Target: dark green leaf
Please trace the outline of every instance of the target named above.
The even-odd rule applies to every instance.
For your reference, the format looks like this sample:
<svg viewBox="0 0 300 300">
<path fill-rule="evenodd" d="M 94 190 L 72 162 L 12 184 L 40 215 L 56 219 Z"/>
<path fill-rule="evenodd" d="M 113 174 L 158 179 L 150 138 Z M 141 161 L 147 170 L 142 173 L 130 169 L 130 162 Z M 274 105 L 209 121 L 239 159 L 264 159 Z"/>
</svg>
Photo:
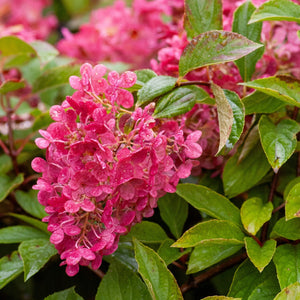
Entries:
<svg viewBox="0 0 300 300">
<path fill-rule="evenodd" d="M 166 265 L 168 265 L 182 257 L 184 255 L 190 252 L 190 249 L 184 250 L 186 251 L 181 252 L 180 249 L 174 248 L 171 247 L 171 246 L 174 242 L 174 240 L 170 239 L 166 239 L 160 246 L 157 252 L 161 258 L 165 261 Z"/>
<path fill-rule="evenodd" d="M 263 270 L 270 262 L 271 261 L 276 249 L 276 241 L 274 240 L 268 240 L 264 243 L 262 247 L 251 237 L 246 237 L 245 240 L 245 245 L 247 253 L 248 256 L 251 261 L 260 272 L 264 271 Z"/>
<path fill-rule="evenodd" d="M 249 18 L 250 20 L 251 15 L 255 10 L 255 6 L 250 2 L 252 1 L 248 1 L 243 4 L 235 11 L 234 16 L 232 31 L 241 34 L 254 42 L 259 43 L 261 37 L 262 23 L 252 24 L 248 24 Z M 236 64 L 242 77 L 244 81 L 248 81 L 252 79 L 251 78 L 255 70 L 255 66 L 257 62 L 261 57 L 264 51 L 263 47 L 251 53 L 236 61 Z"/>
<path fill-rule="evenodd" d="M 146 243 L 160 243 L 164 241 L 164 240 L 168 238 L 165 232 L 157 223 L 146 221 L 141 221 L 143 222 L 139 223 L 132 227 L 131 231 L 129 233 L 124 239 L 128 240 L 129 239 L 131 240 L 133 237 L 140 240 L 141 242 Z"/>
<path fill-rule="evenodd" d="M 259 79 L 241 84 L 257 90 L 269 95 L 277 98 L 289 104 L 296 105 L 294 106 L 300 107 L 300 81 L 292 77 L 286 76 L 274 76 L 271 77 Z"/>
<path fill-rule="evenodd" d="M 0 244 L 20 243 L 21 242 L 27 240 L 35 239 L 40 238 L 46 238 L 46 239 L 50 236 L 39 230 L 29 226 L 19 225 L 16 226 L 11 226 L 3 228 L 0 229 Z"/>
<path fill-rule="evenodd" d="M 274 97 L 258 91 L 255 91 L 244 98 L 242 99 L 245 109 L 245 114 L 248 115 L 256 113 L 272 113 L 280 109 L 286 105 L 286 103 Z"/>
<path fill-rule="evenodd" d="M 47 237 L 42 239 L 34 239 L 25 241 L 21 243 L 18 249 L 23 260 L 24 264 L 24 281 L 26 281 L 40 270 L 49 260 L 53 256 L 58 253 L 56 249 L 55 249 L 54 245 L 50 243 L 49 239 Z"/>
<path fill-rule="evenodd" d="M 243 204 L 241 208 L 241 219 L 245 229 L 250 233 L 254 235 L 256 234 L 265 222 L 269 221 L 272 215 L 273 205 L 271 202 L 263 203 L 263 202 L 260 198 L 254 197 L 253 198 L 247 199 Z"/>
<path fill-rule="evenodd" d="M 286 221 L 284 217 L 277 221 L 270 235 L 271 238 L 275 238 L 282 237 L 291 240 L 296 240 L 300 239 L 300 219 L 297 218 Z"/>
<path fill-rule="evenodd" d="M 47 215 L 45 212 L 44 207 L 38 202 L 37 197 L 37 192 L 33 190 L 28 191 L 30 192 L 26 192 L 19 190 L 15 192 L 16 200 L 21 207 L 28 213 L 36 217 L 41 219 Z"/>
<path fill-rule="evenodd" d="M 297 245 L 286 244 L 279 246 L 276 250 L 273 260 L 275 265 L 280 286 L 281 290 L 285 288 L 296 281 L 300 282 L 300 244 Z"/>
<path fill-rule="evenodd" d="M 250 299 L 250 296 L 261 284 L 270 279 L 272 279 L 272 281 L 276 281 L 275 271 L 275 267 L 272 263 L 267 266 L 261 274 L 252 263 L 247 259 L 240 265 L 236 271 L 229 291 L 228 296 L 235 297 L 239 297 L 245 300 Z M 257 300 L 259 299 L 252 298 L 252 300 Z M 268 298 L 266 299 L 270 300 L 273 298 Z"/>
<path fill-rule="evenodd" d="M 140 106 L 146 104 L 147 104 L 156 98 L 163 95 L 172 90 L 175 86 L 177 79 L 173 77 L 167 76 L 157 76 L 152 78 L 148 81 L 145 84 L 138 92 L 138 98 L 137 105 Z"/>
<path fill-rule="evenodd" d="M 267 157 L 269 162 L 273 169 L 276 174 L 279 169 L 291 156 L 295 152 L 297 142 L 296 135 L 300 130 L 300 126 L 296 121 L 289 119 L 285 119 L 281 121 L 276 125 L 265 115 L 260 118 L 259 124 L 259 130 L 261 142 L 265 153 Z"/>
<path fill-rule="evenodd" d="M 286 215 L 286 220 L 289 220 L 296 217 L 300 217 L 300 182 L 292 187 L 286 199 L 285 211 Z"/>
<path fill-rule="evenodd" d="M 8 213 L 8 215 L 14 217 L 23 221 L 39 229 L 48 234 L 50 234 L 48 230 L 47 229 L 47 224 L 44 223 L 39 220 L 35 219 L 36 218 L 29 217 L 25 215 L 18 214 L 12 213 Z"/>
<path fill-rule="evenodd" d="M 154 250 L 142 244 L 137 240 L 135 238 L 134 242 L 135 256 L 138 263 L 139 268 L 138 270 L 143 279 L 146 284 L 151 295 L 153 299 L 160 300 L 179 300 L 179 299 L 183 300 L 183 298 L 180 290 L 175 279 L 172 274 L 168 269 L 165 263 Z"/>
<path fill-rule="evenodd" d="M 95 300 L 134 300 L 141 299 L 150 300 L 151 298 L 149 293 L 145 285 L 138 276 L 138 275 L 123 265 L 118 263 L 111 263 L 108 271 L 103 279 L 100 284 L 97 292 Z"/>
<path fill-rule="evenodd" d="M 2 174 L 0 176 L 0 201 L 3 201 L 9 194 L 11 192 L 17 187 L 24 181 L 24 177 L 23 174 L 19 174 L 15 177 L 14 178 L 10 178 L 9 176 Z"/>
<path fill-rule="evenodd" d="M 162 219 L 168 226 L 173 235 L 178 239 L 182 233 L 183 227 L 188 215 L 188 203 L 176 194 L 171 194 L 169 193 L 159 199 L 158 204 L 160 215 Z"/>
<path fill-rule="evenodd" d="M 194 248 L 193 252 L 191 254 L 188 266 L 187 274 L 195 273 L 203 270 L 215 264 L 239 251 L 243 246 L 242 244 L 236 244 L 236 242 L 231 243 L 229 242 L 224 243 L 221 241 L 205 241 Z"/>
<path fill-rule="evenodd" d="M 176 193 L 197 209 L 215 218 L 223 220 L 227 220 L 235 223 L 239 225 L 241 224 L 240 216 L 240 212 L 238 208 L 227 199 L 227 198 L 204 186 L 197 185 L 193 184 L 178 184 Z"/>
<path fill-rule="evenodd" d="M 230 198 L 234 197 L 248 190 L 254 186 L 266 175 L 270 168 L 270 166 L 260 144 L 256 145 L 255 150 L 250 153 L 238 164 L 239 157 L 239 153 L 237 153 L 228 160 L 225 166 L 223 174 L 223 181 L 225 193 Z"/>
<path fill-rule="evenodd" d="M 75 292 L 75 288 L 73 287 L 70 288 L 59 292 L 53 293 L 55 294 L 50 295 L 43 300 L 85 300 Z"/>
<path fill-rule="evenodd" d="M 207 92 L 200 88 L 196 86 L 187 86 L 185 87 L 179 87 L 165 95 L 160 98 L 155 108 L 154 117 L 159 118 L 168 118 L 183 114 L 187 112 L 192 109 L 196 102 L 199 103 L 212 103 L 212 100 L 209 96 Z"/>
<path fill-rule="evenodd" d="M 250 23 L 252 23 L 262 21 L 270 21 L 275 20 L 280 21 L 284 20 L 287 21 L 291 21 L 300 22 L 300 6 L 293 2 L 289 0 L 271 0 L 264 3 L 252 14 L 249 24 Z"/>
<path fill-rule="evenodd" d="M 281 291 L 274 299 L 275 300 L 293 300 L 298 299 L 298 298 L 300 294 L 300 284 L 299 282 L 295 282 Z"/>
<path fill-rule="evenodd" d="M 187 33 L 188 37 L 193 38 L 201 33 L 211 30 L 222 30 L 223 26 L 222 25 L 222 0 L 205 0 L 199 1 L 189 0 L 185 0 L 184 27 Z"/>
<path fill-rule="evenodd" d="M 263 46 L 249 40 L 245 37 L 239 34 L 231 32 L 213 30 L 208 32 L 203 33 L 193 39 L 184 50 L 179 62 L 179 74 L 182 76 L 195 69 L 202 67 L 236 60 L 254 51 Z"/>
<path fill-rule="evenodd" d="M 23 272 L 23 262 L 19 255 L 17 251 L 16 251 L 11 254 L 12 255 L 5 256 L 0 259 L 0 289 L 1 289 L 11 281 L 13 280 L 19 275 Z"/>
<path fill-rule="evenodd" d="M 6 94 L 6 93 L 14 91 L 22 88 L 25 87 L 25 82 L 22 80 L 9 80 L 2 82 L 2 84 L 0 86 L 0 93 L 2 94 Z"/>
<path fill-rule="evenodd" d="M 73 75 L 79 76 L 80 74 L 80 66 L 78 65 L 63 65 L 65 66 L 60 66 L 46 71 L 37 78 L 34 83 L 32 88 L 34 93 L 39 93 L 48 89 L 55 88 L 62 85 L 67 84 L 69 81 L 69 77 Z"/>
<path fill-rule="evenodd" d="M 211 220 L 199 223 L 185 232 L 182 237 L 177 240 L 172 246 L 174 247 L 185 248 L 197 246 L 199 244 L 208 241 L 220 241 L 220 243 L 225 243 L 233 244 L 235 243 L 240 244 L 244 244 L 244 234 L 239 227 L 235 224 L 225 220 Z"/>
<path fill-rule="evenodd" d="M 273 300 L 276 295 L 280 289 L 278 282 L 275 276 L 274 277 L 270 276 L 271 277 L 267 278 L 261 283 L 252 291 L 250 296 L 249 296 L 248 300 Z"/>
<path fill-rule="evenodd" d="M 59 53 L 55 47 L 48 43 L 43 41 L 37 40 L 34 41 L 29 44 L 35 49 L 35 50 L 42 66 L 46 65 L 46 64 L 54 59 Z"/>
<path fill-rule="evenodd" d="M 239 155 L 238 162 L 239 163 L 251 153 L 256 147 L 259 142 L 260 137 L 259 139 L 258 125 L 255 125 L 250 131 L 247 136 L 242 147 L 241 151 Z"/>
</svg>

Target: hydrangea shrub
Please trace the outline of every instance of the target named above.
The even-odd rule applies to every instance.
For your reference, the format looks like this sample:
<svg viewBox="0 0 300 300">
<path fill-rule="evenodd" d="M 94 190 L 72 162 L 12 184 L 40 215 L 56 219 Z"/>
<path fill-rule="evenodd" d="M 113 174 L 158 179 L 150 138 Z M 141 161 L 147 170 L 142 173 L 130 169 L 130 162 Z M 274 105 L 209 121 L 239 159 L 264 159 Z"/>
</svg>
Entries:
<svg viewBox="0 0 300 300">
<path fill-rule="evenodd" d="M 120 0 L 99 8 L 97 1 L 14 1 L 1 1 L 0 20 L 1 24 L 0 43 L 1 72 L 0 83 L 0 184 L 0 239 L 1 247 L 0 270 L 0 297 L 4 299 L 204 299 L 208 300 L 227 299 L 259 300 L 299 299 L 300 293 L 298 275 L 300 196 L 299 114 L 300 100 L 300 3 L 296 0 L 267 1 L 203 0 L 134 0 L 130 5 Z"/>
</svg>

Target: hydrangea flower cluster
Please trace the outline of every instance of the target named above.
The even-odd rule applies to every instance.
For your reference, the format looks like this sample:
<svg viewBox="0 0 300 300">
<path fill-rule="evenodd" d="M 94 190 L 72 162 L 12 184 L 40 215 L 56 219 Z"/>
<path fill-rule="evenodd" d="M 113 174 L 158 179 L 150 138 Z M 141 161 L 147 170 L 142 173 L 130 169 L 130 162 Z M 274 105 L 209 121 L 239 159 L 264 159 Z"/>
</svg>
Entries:
<svg viewBox="0 0 300 300">
<path fill-rule="evenodd" d="M 63 260 L 62 265 L 67 265 L 66 272 L 71 277 L 79 271 L 79 265 L 89 265 L 96 270 L 100 266 L 103 255 L 109 255 L 117 249 L 120 235 L 128 233 L 132 225 L 141 221 L 143 217 L 149 217 L 153 215 L 158 199 L 167 192 L 174 193 L 180 178 L 189 177 L 193 166 L 199 163 L 196 159 L 201 155 L 202 149 L 198 142 L 201 135 L 201 131 L 194 131 L 185 138 L 180 124 L 174 120 L 158 119 L 153 118 L 154 103 L 150 104 L 143 109 L 139 107 L 133 110 L 133 96 L 126 88 L 132 87 L 136 81 L 136 74 L 128 71 L 120 75 L 114 71 L 110 72 L 105 80 L 106 67 L 97 64 L 94 68 L 87 63 L 81 66 L 81 78 L 74 76 L 70 77 L 70 84 L 77 91 L 60 105 L 53 106 L 50 110 L 50 115 L 55 122 L 50 125 L 47 130 L 39 130 L 42 137 L 36 139 L 37 146 L 42 149 L 46 149 L 46 160 L 36 157 L 32 162 L 32 169 L 43 174 L 33 188 L 39 190 L 38 199 L 49 215 L 42 220 L 48 223 L 48 230 L 52 233 L 50 240 L 55 246 Z"/>
<path fill-rule="evenodd" d="M 28 42 L 34 40 L 39 39 L 43 40 L 47 38 L 53 29 L 54 30 L 57 26 L 57 18 L 53 15 L 44 16 L 43 13 L 44 9 L 51 4 L 52 1 L 48 0 L 0 0 L 0 29 L 1 33 L 0 36 L 14 35 L 19 37 Z"/>
<path fill-rule="evenodd" d="M 177 28 L 170 23 L 164 23 L 162 16 L 172 14 L 173 7 L 177 5 L 177 1 L 153 0 L 155 1 L 139 0 L 134 0 L 131 8 L 127 7 L 123 1 L 119 0 L 109 7 L 99 9 L 93 12 L 89 22 L 82 25 L 77 33 L 73 34 L 65 28 L 62 31 L 64 37 L 58 44 L 58 48 L 61 53 L 85 61 L 96 62 L 105 60 L 113 62 L 119 61 L 131 64 L 136 68 L 148 67 L 150 59 L 154 56 L 159 49 L 165 46 L 164 39 L 176 32 Z"/>
</svg>

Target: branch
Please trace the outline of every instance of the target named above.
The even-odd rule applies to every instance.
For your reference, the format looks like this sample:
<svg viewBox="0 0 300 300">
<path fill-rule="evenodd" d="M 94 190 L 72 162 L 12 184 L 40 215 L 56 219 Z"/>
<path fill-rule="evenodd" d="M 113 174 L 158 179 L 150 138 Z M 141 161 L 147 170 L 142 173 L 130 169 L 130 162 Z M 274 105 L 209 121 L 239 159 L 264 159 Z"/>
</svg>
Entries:
<svg viewBox="0 0 300 300">
<path fill-rule="evenodd" d="M 101 270 L 99 269 L 95 270 L 90 266 L 87 267 L 100 278 L 101 278 L 102 280 L 105 275 L 105 273 Z"/>
<path fill-rule="evenodd" d="M 196 277 L 190 282 L 186 283 L 181 286 L 181 290 L 183 294 L 184 293 L 193 288 L 196 288 L 198 284 L 205 281 L 209 279 L 215 275 L 222 272 L 231 267 L 241 262 L 247 258 L 247 256 L 246 252 L 244 252 L 227 260 L 209 269 L 203 273 Z"/>
</svg>

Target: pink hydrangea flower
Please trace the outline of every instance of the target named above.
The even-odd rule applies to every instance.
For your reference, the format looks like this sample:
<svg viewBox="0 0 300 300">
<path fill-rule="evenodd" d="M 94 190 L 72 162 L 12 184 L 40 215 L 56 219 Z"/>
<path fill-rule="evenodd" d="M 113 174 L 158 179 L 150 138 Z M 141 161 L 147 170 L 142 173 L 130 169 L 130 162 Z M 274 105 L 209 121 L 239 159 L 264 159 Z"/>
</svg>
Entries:
<svg viewBox="0 0 300 300">
<path fill-rule="evenodd" d="M 81 77 L 70 77 L 70 85 L 77 90 L 72 96 L 67 98 L 62 105 L 55 105 L 50 110 L 50 115 L 55 122 L 50 125 L 47 130 L 40 130 L 41 137 L 36 140 L 37 146 L 46 150 L 46 160 L 38 157 L 32 161 L 32 169 L 43 174 L 33 188 L 39 190 L 38 199 L 49 215 L 44 220 L 48 225 L 48 230 L 52 233 L 50 239 L 60 254 L 69 276 L 74 276 L 79 270 L 79 265 L 90 265 L 96 269 L 100 266 L 103 255 L 109 255 L 117 249 L 120 235 L 128 233 L 132 225 L 141 221 L 143 217 L 149 217 L 153 215 L 158 199 L 167 192 L 175 192 L 178 181 L 190 175 L 192 167 L 199 162 L 193 160 L 202 154 L 202 149 L 198 142 L 202 132 L 196 131 L 185 138 L 181 126 L 174 120 L 158 120 L 153 118 L 154 104 L 150 104 L 144 108 L 134 108 L 132 95 L 125 89 L 135 85 L 136 75 L 130 71 L 120 75 L 113 71 L 108 74 L 107 80 L 103 78 L 106 68 L 102 65 L 92 66 L 85 63 L 81 69 Z"/>
</svg>

